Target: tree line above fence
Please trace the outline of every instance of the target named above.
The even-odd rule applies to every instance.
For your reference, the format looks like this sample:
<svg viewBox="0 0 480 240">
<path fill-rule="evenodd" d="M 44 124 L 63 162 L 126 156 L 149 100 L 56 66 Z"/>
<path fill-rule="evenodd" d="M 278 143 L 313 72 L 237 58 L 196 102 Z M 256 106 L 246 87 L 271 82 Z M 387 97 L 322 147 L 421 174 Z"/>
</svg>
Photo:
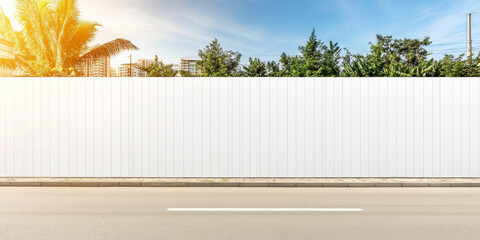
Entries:
<svg viewBox="0 0 480 240">
<path fill-rule="evenodd" d="M 263 61 L 257 58 L 249 58 L 249 62 L 245 66 L 240 65 L 241 53 L 223 49 L 216 38 L 203 49 L 199 51 L 200 60 L 197 65 L 202 72 L 200 76 L 223 77 L 322 77 L 476 77 L 480 76 L 480 54 L 475 57 L 465 58 L 464 54 L 457 56 L 447 54 L 440 60 L 429 58 L 431 54 L 426 49 L 431 43 L 429 36 L 422 39 L 394 39 L 388 35 L 376 35 L 376 43 L 370 43 L 370 51 L 365 54 L 353 54 L 345 48 L 342 56 L 342 49 L 338 44 L 331 41 L 326 44 L 318 39 L 314 29 L 306 44 L 298 47 L 299 54 L 291 56 L 282 52 L 279 61 Z"/>
<path fill-rule="evenodd" d="M 441 60 L 428 57 L 432 54 L 425 49 L 432 44 L 429 37 L 422 39 L 394 39 L 388 35 L 377 35 L 376 42 L 370 44 L 370 51 L 365 54 L 354 54 L 332 41 L 325 43 L 318 39 L 314 29 L 306 44 L 298 47 L 299 53 L 295 55 L 280 54 L 278 61 L 263 61 L 258 58 L 249 58 L 247 65 L 240 65 L 242 54 L 235 51 L 223 49 L 216 38 L 197 54 L 201 60 L 196 64 L 201 73 L 197 76 L 222 77 L 384 77 L 480 77 L 480 55 L 466 57 L 462 54 L 458 56 L 447 54 Z M 78 0 L 36 0 L 32 1 L 17 0 L 17 17 L 20 21 L 21 30 L 13 29 L 10 20 L 0 7 L 0 38 L 14 43 L 15 59 L 0 58 L 0 67 L 17 70 L 26 76 L 46 77 L 57 76 L 80 76 L 90 61 L 102 57 L 111 57 L 125 50 L 136 50 L 136 46 L 126 39 L 116 39 L 105 44 L 92 47 L 87 46 L 94 38 L 100 25 L 94 22 L 80 20 L 80 12 L 77 5 Z M 172 65 L 164 64 L 157 59 L 152 64 L 141 69 L 150 77 L 191 76 L 188 72 L 174 70 Z"/>
</svg>

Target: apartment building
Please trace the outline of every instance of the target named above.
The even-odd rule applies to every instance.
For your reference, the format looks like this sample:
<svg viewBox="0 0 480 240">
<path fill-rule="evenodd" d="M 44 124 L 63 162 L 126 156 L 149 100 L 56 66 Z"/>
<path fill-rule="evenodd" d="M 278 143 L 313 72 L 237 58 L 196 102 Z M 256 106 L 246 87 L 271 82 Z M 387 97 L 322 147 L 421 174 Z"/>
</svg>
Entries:
<svg viewBox="0 0 480 240">
<path fill-rule="evenodd" d="M 14 49 L 14 43 L 1 39 L 0 40 L 0 58 L 14 58 L 14 52 L 13 47 Z M 0 77 L 10 77 L 14 75 L 12 70 L 9 70 L 0 68 Z"/>
<path fill-rule="evenodd" d="M 80 67 L 82 74 L 82 76 L 91 77 L 111 77 L 110 57 L 103 57 L 101 58 L 97 58 L 88 60 L 82 63 L 81 67 Z"/>
<path fill-rule="evenodd" d="M 117 73 L 115 68 L 113 67 L 111 67 L 110 70 L 110 77 L 117 77 Z"/>
<path fill-rule="evenodd" d="M 136 63 L 132 63 L 131 70 L 132 74 L 130 76 L 130 65 L 129 63 L 125 63 L 121 65 L 118 69 L 117 74 L 118 77 L 131 77 L 129 76 L 136 77 L 146 77 L 146 73 L 138 68 L 139 67 L 145 67 L 154 62 L 154 60 L 148 59 L 139 59 Z"/>
<path fill-rule="evenodd" d="M 179 69 L 180 71 L 184 71 L 190 73 L 191 75 L 195 75 L 200 74 L 200 72 L 196 65 L 196 63 L 200 60 L 194 60 L 187 58 L 181 58 L 180 61 L 179 65 Z"/>
</svg>

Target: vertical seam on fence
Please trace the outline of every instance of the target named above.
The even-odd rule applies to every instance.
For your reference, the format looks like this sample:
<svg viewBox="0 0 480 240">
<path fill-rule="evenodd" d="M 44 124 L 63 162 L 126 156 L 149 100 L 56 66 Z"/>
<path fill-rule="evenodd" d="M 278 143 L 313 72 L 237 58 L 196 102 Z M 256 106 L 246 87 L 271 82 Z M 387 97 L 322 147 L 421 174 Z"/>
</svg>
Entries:
<svg viewBox="0 0 480 240">
<path fill-rule="evenodd" d="M 359 176 L 362 177 L 362 158 L 363 160 L 362 153 L 362 142 L 363 144 L 362 137 L 362 97 L 362 82 L 363 82 L 360 78 L 359 80 L 359 111 L 359 119 L 360 123 L 359 126 L 360 126 L 359 130 L 360 134 L 359 140 L 359 150 L 360 154 L 359 156 L 360 162 L 359 160 L 360 165 L 359 170 Z"/>
<path fill-rule="evenodd" d="M 67 155 L 67 174 L 69 177 L 70 173 L 70 125 L 71 127 L 70 118 L 70 80 L 67 80 L 67 150 L 68 148 Z"/>
<path fill-rule="evenodd" d="M 49 140 L 48 138 L 49 144 L 49 148 L 48 150 L 49 154 L 48 163 L 48 176 L 51 176 L 51 157 L 52 153 L 51 148 L 51 136 L 52 138 L 51 129 L 51 101 L 52 96 L 51 85 L 51 78 L 49 78 L 49 106 L 48 110 L 49 122 L 49 135 L 48 133 Z"/>
<path fill-rule="evenodd" d="M 213 154 L 212 149 L 212 117 L 212 94 L 212 78 L 209 78 L 209 103 L 210 109 L 209 107 L 210 112 L 210 116 L 209 121 L 210 124 L 209 129 L 210 134 L 209 135 L 209 175 L 211 178 L 212 174 L 212 158 Z"/>
<path fill-rule="evenodd" d="M 287 78 L 286 81 L 287 103 L 286 101 L 287 109 L 286 113 L 287 131 L 287 137 L 286 141 L 287 145 L 286 148 L 287 152 L 286 161 L 286 175 L 288 178 L 289 174 L 289 137 L 289 87 L 288 89 L 289 82 L 289 78 Z"/>
<path fill-rule="evenodd" d="M 295 169 L 295 176 L 298 176 L 297 161 L 298 163 L 298 122 L 298 89 L 297 91 L 298 85 L 298 78 L 295 78 L 295 92 L 294 90 L 295 96 L 295 105 L 294 103 L 295 114 L 294 123 L 295 121 L 294 127 L 295 131 L 295 144 L 294 152 L 295 165 L 294 163 Z"/>
<path fill-rule="evenodd" d="M 119 176 L 122 177 L 123 175 L 123 167 L 122 169 L 123 161 L 123 85 L 123 78 L 120 78 L 119 80 L 120 84 L 119 89 L 120 87 L 120 93 L 119 91 L 120 97 L 120 113 L 119 117 L 120 125 L 120 132 L 119 130 L 120 138 L 120 157 Z"/>
<path fill-rule="evenodd" d="M 422 122 L 422 151 L 423 169 L 423 177 L 425 177 L 425 78 L 423 78 L 422 97 L 423 112 Z"/>
<path fill-rule="evenodd" d="M 441 162 L 442 158 L 441 151 L 441 132 L 442 134 L 441 127 L 442 123 L 441 118 L 441 113 L 442 107 L 441 108 L 442 101 L 442 97 L 441 99 L 442 92 L 441 79 L 437 79 L 439 80 L 439 171 L 438 175 L 441 176 L 442 174 Z"/>
<path fill-rule="evenodd" d="M 113 177 L 113 79 L 110 79 L 110 177 Z M 78 103 L 76 109 L 76 115 L 78 112 Z M 78 159 L 76 157 L 77 161 L 78 163 Z M 77 144 L 75 145 L 78 145 L 78 141 Z"/>
<path fill-rule="evenodd" d="M 239 97 L 239 118 L 240 122 L 239 127 L 239 173 L 240 176 L 243 176 L 243 129 L 243 81 L 238 81 L 239 86 L 240 90 Z"/>
<path fill-rule="evenodd" d="M 341 172 L 342 177 L 344 174 L 344 168 L 345 164 L 344 157 L 344 120 L 345 122 L 344 113 L 345 115 L 344 108 L 344 78 L 341 78 L 342 87 L 341 96 L 341 110 L 342 108 L 341 117 L 341 139 L 342 159 Z"/>
<path fill-rule="evenodd" d="M 220 94 L 221 96 L 220 89 L 221 84 L 222 86 L 223 77 L 222 79 L 218 79 L 218 92 L 217 96 L 218 102 L 218 167 L 218 174 L 220 177 L 221 173 L 221 167 L 220 169 L 221 163 L 221 155 L 220 153 L 222 144 L 220 136 L 221 135 L 220 133 L 222 130 L 221 111 L 222 113 L 220 106 Z"/>
<path fill-rule="evenodd" d="M 131 109 L 132 109 L 131 114 L 131 120 L 132 118 L 131 125 L 131 146 L 132 152 L 131 157 L 132 155 L 131 162 L 131 168 L 132 166 L 131 172 L 131 176 L 133 177 L 135 173 L 135 166 L 134 162 L 135 158 L 135 144 L 134 140 L 135 134 L 135 116 L 134 118 L 135 112 L 135 84 L 132 77 L 130 77 L 130 81 L 132 82 L 131 87 L 132 85 L 131 93 L 132 91 L 131 106 L 132 106 Z"/>
<path fill-rule="evenodd" d="M 389 125 L 389 84 L 389 79 L 386 79 L 386 172 L 388 177 L 389 173 L 389 133 L 390 130 Z"/>
<path fill-rule="evenodd" d="M 156 78 L 155 80 L 157 84 L 156 94 L 157 96 L 157 112 L 156 125 L 157 139 L 156 137 L 157 154 L 156 163 L 157 161 L 156 172 L 156 177 L 160 177 L 161 176 L 160 171 L 160 153 L 161 155 L 160 148 L 160 96 L 161 98 L 160 91 L 160 79 Z"/>
<path fill-rule="evenodd" d="M 103 114 L 103 106 L 105 102 L 104 96 L 105 94 L 105 89 L 104 87 L 105 83 L 106 82 L 102 81 L 102 125 L 101 123 L 102 129 L 102 178 L 105 174 L 103 173 L 105 172 L 103 168 L 104 168 L 105 162 L 104 155 L 104 151 L 103 147 L 105 146 L 104 139 L 104 135 L 103 137 L 104 132 L 103 125 L 105 118 L 105 116 Z"/>
<path fill-rule="evenodd" d="M 231 138 L 230 129 L 230 103 L 231 105 L 230 96 L 230 78 L 228 78 L 227 81 L 227 115 L 228 113 L 227 122 L 227 130 L 228 132 L 227 137 L 228 141 L 227 148 L 227 175 L 230 176 L 231 176 L 231 167 L 230 160 L 231 162 L 230 155 L 230 142 Z"/>
<path fill-rule="evenodd" d="M 165 128 L 164 135 L 164 176 L 167 177 L 167 150 L 168 152 L 167 145 L 167 103 L 167 79 L 164 79 L 164 107 L 165 105 L 164 112 L 164 123 L 165 121 L 164 130 Z M 203 160 L 203 155 L 202 157 L 202 162 Z M 202 142 L 203 144 L 203 140 L 202 138 Z M 203 132 L 203 127 L 202 130 Z"/>
<path fill-rule="evenodd" d="M 34 84 L 32 80 L 32 141 L 32 161 L 32 172 L 31 170 L 32 176 L 35 176 L 35 160 L 34 162 L 35 156 L 35 123 L 34 125 L 35 108 L 34 104 L 35 100 L 35 97 Z"/>
<path fill-rule="evenodd" d="M 405 141 L 404 139 L 405 145 L 405 150 L 404 148 L 405 154 L 405 163 L 404 175 L 405 177 L 408 176 L 408 118 L 408 79 L 406 78 L 404 78 L 405 82 L 405 102 L 404 100 L 405 106 Z"/>
<path fill-rule="evenodd" d="M 471 176 L 471 165 L 472 167 L 471 160 L 471 110 L 470 112 L 471 106 L 471 78 L 469 78 L 468 85 L 469 85 L 468 90 L 468 101 L 469 99 L 468 108 L 468 131 L 468 152 L 469 172 L 469 176 Z"/>
<path fill-rule="evenodd" d="M 24 135 L 24 176 L 27 176 L 27 137 L 27 82 L 25 79 L 24 88 L 24 100 L 25 104 L 24 109 L 24 123 L 25 125 L 24 130 L 25 128 Z"/>
<path fill-rule="evenodd" d="M 434 131 L 435 133 L 434 124 L 434 109 L 433 111 L 434 105 L 434 80 L 432 79 L 432 113 L 432 177 L 435 176 L 434 161 L 435 163 L 434 153 L 435 155 L 434 146 Z"/>
<path fill-rule="evenodd" d="M 381 174 L 380 173 L 380 81 L 381 81 L 378 77 L 377 79 L 377 175 L 379 178 Z M 388 149 L 388 146 L 387 147 Z"/>
<path fill-rule="evenodd" d="M 7 121 L 8 123 L 7 118 L 7 79 L 4 79 L 4 90 L 5 102 L 4 100 L 5 121 L 4 126 L 5 124 L 4 146 L 5 146 L 4 159 L 4 176 L 7 176 L 7 170 L 6 172 L 7 166 Z M 40 149 L 42 149 L 41 147 Z M 41 121 L 41 118 L 40 119 Z"/>
<path fill-rule="evenodd" d="M 182 112 L 183 110 L 182 117 L 183 118 L 182 125 L 183 130 L 182 133 L 182 160 L 183 164 L 182 168 L 183 176 L 185 176 L 185 80 L 186 79 L 182 78 Z"/>
<path fill-rule="evenodd" d="M 333 165 L 332 163 L 333 169 L 332 176 L 335 176 L 336 164 L 336 82 L 337 81 L 333 80 Z"/>
<path fill-rule="evenodd" d="M 251 110 L 251 78 L 247 78 L 249 79 L 249 177 L 251 177 L 251 167 L 252 169 L 251 162 L 251 151 L 252 153 L 251 144 Z"/>
<path fill-rule="evenodd" d="M 194 119 L 193 115 L 194 111 L 194 83 L 193 79 L 190 79 L 191 85 L 191 175 L 193 178 L 194 174 L 194 155 L 193 151 L 194 147 L 194 133 L 193 135 L 194 129 Z M 158 110 L 157 113 L 158 115 Z M 158 117 L 156 118 L 158 119 Z M 158 124 L 158 120 L 157 121 Z M 158 141 L 157 142 L 158 144 Z"/>
<path fill-rule="evenodd" d="M 313 130 L 313 176 L 316 177 L 316 82 L 317 78 L 314 78 L 313 81 L 313 86 L 314 84 L 313 91 L 313 125 L 314 123 Z"/>
<path fill-rule="evenodd" d="M 269 102 L 268 111 L 269 112 L 268 119 L 268 129 L 269 127 L 268 136 L 268 146 L 269 164 L 269 177 L 271 177 L 271 133 L 270 135 L 271 129 L 271 78 L 268 79 L 269 83 L 269 88 L 268 86 L 269 91 L 268 102 Z"/>
<path fill-rule="evenodd" d="M 368 90 L 367 99 L 367 176 L 370 176 L 370 78 L 367 78 L 367 92 Z"/>
<path fill-rule="evenodd" d="M 463 79 L 460 79 L 460 102 L 460 176 L 463 176 L 463 94 Z"/>
<path fill-rule="evenodd" d="M 262 93 L 261 95 L 262 89 L 262 80 L 260 79 L 258 79 L 259 85 L 259 126 L 259 142 L 258 146 L 259 150 L 259 154 L 258 165 L 257 164 L 258 169 L 258 173 L 257 173 L 259 177 L 262 175 L 261 170 L 261 166 L 262 158 L 261 160 L 262 146 L 262 134 L 261 136 L 262 128 L 262 117 L 261 119 L 262 113 Z"/>
<path fill-rule="evenodd" d="M 398 174 L 398 79 L 395 79 L 395 177 L 396 177 L 400 176 Z"/>
<path fill-rule="evenodd" d="M 350 109 L 349 107 L 350 116 L 349 114 L 350 120 L 349 118 L 350 123 L 350 127 L 349 150 L 349 158 L 350 164 L 349 168 L 350 176 L 351 178 L 353 176 L 352 165 L 353 165 L 352 162 L 352 127 L 353 123 L 352 112 L 352 79 L 349 79 L 350 92 L 349 96 L 349 100 Z"/>
<path fill-rule="evenodd" d="M 144 111 L 143 100 L 144 88 L 143 87 L 144 82 L 142 79 L 138 80 L 140 81 L 140 175 L 143 176 L 144 176 L 143 169 L 143 160 L 144 162 L 143 155 L 144 157 L 143 136 L 144 129 L 143 121 L 144 123 L 143 115 Z"/>
<path fill-rule="evenodd" d="M 173 148 L 172 155 L 172 162 L 173 176 L 175 177 L 176 173 L 175 175 L 175 81 L 172 77 L 168 79 L 172 80 L 172 99 L 173 103 L 172 110 L 172 139 Z"/>
<path fill-rule="evenodd" d="M 95 124 L 96 126 L 95 121 L 95 81 L 92 80 L 92 93 L 93 91 L 92 98 L 92 144 L 92 156 L 93 162 L 92 160 L 93 165 L 93 169 L 92 167 L 93 173 L 93 177 L 95 177 Z"/>
<path fill-rule="evenodd" d="M 415 127 L 415 89 L 416 91 L 415 85 L 415 81 L 416 80 L 412 79 L 412 93 L 413 91 L 412 98 L 412 165 L 413 171 L 411 175 L 414 176 L 416 176 L 415 171 L 416 167 L 415 156 L 415 138 L 416 134 Z"/>
<path fill-rule="evenodd" d="M 279 129 L 279 100 L 278 102 L 279 96 L 279 85 L 280 81 L 277 79 L 275 79 L 277 87 L 276 96 L 277 100 L 276 103 L 277 101 L 276 107 L 277 105 L 276 117 L 277 115 L 277 132 L 276 136 L 277 138 L 276 149 L 277 155 L 276 153 L 277 171 L 277 175 L 279 176 L 279 140 L 279 133 L 278 135 Z"/>
<path fill-rule="evenodd" d="M 307 173 L 307 129 L 306 131 L 307 125 L 307 102 L 306 89 L 307 81 L 305 78 L 303 81 L 303 174 L 306 175 Z"/>
<path fill-rule="evenodd" d="M 16 168 L 16 110 L 15 112 L 16 106 L 16 86 L 14 82 L 12 83 L 13 87 L 13 111 L 12 109 L 13 117 L 13 150 L 12 148 L 13 152 L 13 176 L 15 176 Z"/>
</svg>

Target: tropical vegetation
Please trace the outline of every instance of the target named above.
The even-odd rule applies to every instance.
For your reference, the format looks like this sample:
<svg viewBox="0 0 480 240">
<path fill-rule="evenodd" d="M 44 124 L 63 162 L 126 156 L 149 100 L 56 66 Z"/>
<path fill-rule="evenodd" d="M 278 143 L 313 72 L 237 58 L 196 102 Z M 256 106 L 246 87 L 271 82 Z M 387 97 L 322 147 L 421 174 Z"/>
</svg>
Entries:
<svg viewBox="0 0 480 240">
<path fill-rule="evenodd" d="M 247 65 L 239 65 L 241 54 L 230 50 L 224 51 L 216 39 L 199 54 L 200 60 L 199 65 L 203 70 L 203 76 L 235 76 L 258 77 L 471 77 L 480 77 L 480 55 L 468 58 L 462 55 L 456 57 L 452 55 L 445 55 L 443 59 L 438 60 L 428 57 L 432 54 L 425 49 L 432 44 L 429 37 L 421 39 L 396 39 L 388 35 L 376 35 L 376 43 L 370 43 L 370 51 L 364 55 L 350 53 L 347 49 L 343 49 L 346 53 L 342 55 L 342 49 L 339 44 L 331 41 L 326 44 L 318 39 L 314 29 L 305 45 L 298 47 L 299 54 L 291 56 L 283 52 L 278 61 L 262 61 L 257 58 L 249 58 Z"/>
<path fill-rule="evenodd" d="M 21 27 L 20 31 L 13 29 L 11 22 L 0 7 L 0 38 L 14 43 L 15 59 L 0 58 L 0 67 L 20 70 L 25 76 L 77 76 L 82 74 L 82 70 L 89 61 L 96 58 L 113 56 L 125 50 L 137 50 L 136 46 L 126 39 L 116 39 L 101 45 L 89 47 L 101 25 L 97 22 L 81 20 L 77 4 L 78 0 L 17 0 L 17 11 L 16 16 Z"/>
<path fill-rule="evenodd" d="M 155 57 L 154 61 L 146 66 L 136 66 L 136 68 L 145 72 L 146 73 L 146 77 L 175 77 L 180 72 L 174 69 L 172 64 L 165 64 L 161 61 L 159 61 L 159 59 L 157 55 L 155 55 Z"/>
</svg>

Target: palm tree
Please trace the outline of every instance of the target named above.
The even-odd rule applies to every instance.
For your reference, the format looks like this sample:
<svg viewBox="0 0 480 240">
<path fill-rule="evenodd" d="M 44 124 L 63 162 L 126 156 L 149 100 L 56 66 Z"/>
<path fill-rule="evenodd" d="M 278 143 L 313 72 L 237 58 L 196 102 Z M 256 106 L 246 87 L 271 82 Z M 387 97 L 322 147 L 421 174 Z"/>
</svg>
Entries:
<svg viewBox="0 0 480 240">
<path fill-rule="evenodd" d="M 92 59 L 103 57 L 111 57 L 125 50 L 137 50 L 138 48 L 129 41 L 124 39 L 117 39 L 89 49 L 88 44 L 93 40 L 97 32 L 98 23 L 89 21 L 83 21 L 79 19 L 80 14 L 77 4 L 77 0 L 17 0 L 17 19 L 22 28 L 19 32 L 12 28 L 10 20 L 6 16 L 0 7 L 0 37 L 14 43 L 15 59 L 8 59 L 0 58 L 0 67 L 5 67 L 11 69 L 18 69 L 28 76 L 74 76 L 79 74 L 81 66 Z"/>
</svg>

